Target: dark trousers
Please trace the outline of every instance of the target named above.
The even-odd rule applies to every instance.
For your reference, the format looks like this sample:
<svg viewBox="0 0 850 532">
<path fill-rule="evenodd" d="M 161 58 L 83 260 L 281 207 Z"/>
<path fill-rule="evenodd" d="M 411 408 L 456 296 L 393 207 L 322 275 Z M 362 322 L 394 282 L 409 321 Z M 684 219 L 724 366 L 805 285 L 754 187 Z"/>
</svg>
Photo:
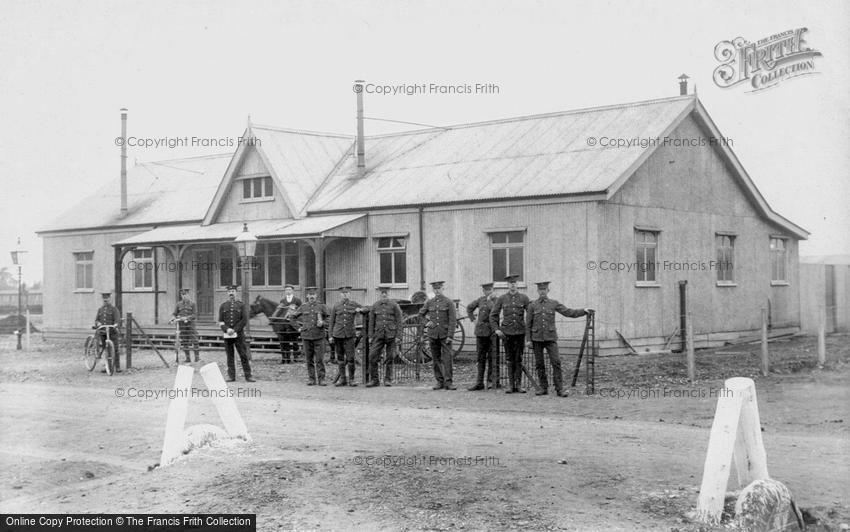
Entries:
<svg viewBox="0 0 850 532">
<path fill-rule="evenodd" d="M 555 341 L 532 341 L 534 355 L 536 372 L 541 389 L 545 391 L 548 387 L 544 350 L 548 353 L 553 373 L 552 378 L 555 390 L 559 393 L 562 389 L 562 371 L 557 342 Z"/>
<path fill-rule="evenodd" d="M 280 328 L 277 334 L 281 349 L 282 361 L 289 362 L 294 361 L 299 350 L 298 332 L 295 328 L 288 324 L 283 324 Z"/>
<path fill-rule="evenodd" d="M 189 351 L 191 347 L 195 354 L 195 360 L 199 361 L 199 349 L 198 334 L 194 326 L 189 326 L 185 327 L 181 326 L 179 329 L 179 342 L 185 354 L 185 361 L 189 362 L 190 358 Z"/>
<path fill-rule="evenodd" d="M 333 345 L 337 363 L 339 367 L 340 376 L 344 381 L 346 378 L 345 369 L 348 368 L 348 380 L 353 380 L 355 372 L 355 337 L 345 338 L 336 338 L 335 336 Z"/>
<path fill-rule="evenodd" d="M 477 358 L 477 384 L 483 384 L 486 370 L 486 378 L 490 387 L 495 387 L 499 380 L 499 366 L 497 358 L 496 344 L 497 338 L 496 334 L 489 336 L 476 336 Z"/>
<path fill-rule="evenodd" d="M 243 372 L 245 379 L 250 378 L 252 374 L 251 369 L 250 362 L 247 355 L 247 348 L 243 337 L 240 333 L 236 338 L 225 338 L 224 341 L 227 360 L 228 377 L 234 380 L 236 375 L 234 349 L 238 352 Z"/>
<path fill-rule="evenodd" d="M 105 349 L 105 341 L 108 335 L 114 346 L 114 362 L 113 371 L 116 371 L 120 369 L 120 334 L 114 329 L 100 330 L 98 333 L 99 342 L 101 349 Z"/>
<path fill-rule="evenodd" d="M 443 386 L 452 385 L 453 367 L 453 352 L 450 344 L 446 342 L 447 338 L 429 338 L 429 344 L 432 357 L 434 376 L 437 383 Z"/>
<path fill-rule="evenodd" d="M 316 382 L 318 376 L 319 381 L 324 380 L 325 376 L 324 351 L 325 337 L 318 339 L 303 339 L 302 342 L 307 366 L 308 378 L 310 382 Z"/>
<path fill-rule="evenodd" d="M 522 375 L 522 361 L 525 339 L 525 334 L 514 335 L 508 334 L 505 337 L 505 347 L 506 361 L 508 373 L 508 387 L 513 390 L 520 388 Z"/>
<path fill-rule="evenodd" d="M 371 382 L 379 382 L 379 368 L 382 353 L 386 352 L 385 365 L 385 382 L 392 382 L 392 377 L 393 359 L 395 355 L 395 347 L 396 339 L 383 337 L 371 339 L 371 343 L 369 355 L 370 375 Z"/>
</svg>

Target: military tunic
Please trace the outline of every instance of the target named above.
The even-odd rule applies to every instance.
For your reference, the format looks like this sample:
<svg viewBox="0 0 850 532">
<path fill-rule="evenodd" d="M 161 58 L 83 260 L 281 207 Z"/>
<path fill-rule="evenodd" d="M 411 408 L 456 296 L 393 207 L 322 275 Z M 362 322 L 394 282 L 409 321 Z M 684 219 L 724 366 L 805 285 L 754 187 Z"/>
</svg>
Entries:
<svg viewBox="0 0 850 532">
<path fill-rule="evenodd" d="M 559 302 L 542 295 L 541 297 L 529 304 L 526 320 L 526 340 L 532 342 L 537 376 L 542 391 L 546 392 L 548 388 L 544 350 L 549 353 L 549 359 L 552 366 L 554 388 L 559 394 L 563 391 L 562 372 L 557 341 L 558 337 L 555 319 L 556 312 L 570 318 L 585 316 L 587 312 L 583 309 L 570 309 Z"/>
<path fill-rule="evenodd" d="M 100 306 L 96 315 L 95 322 L 104 325 L 120 325 L 121 321 L 121 313 L 114 305 L 110 304 Z M 114 370 L 120 370 L 120 360 L 119 351 L 120 347 L 119 334 L 117 329 L 102 329 L 97 333 L 101 346 L 103 346 L 107 337 L 112 341 L 115 349 Z"/>
<path fill-rule="evenodd" d="M 456 311 L 454 302 L 440 293 L 425 303 L 419 312 L 420 317 L 427 317 L 426 332 L 429 338 L 429 344 L 432 357 L 434 375 L 438 387 L 451 388 L 453 376 L 453 352 L 450 342 L 456 326 Z"/>
<path fill-rule="evenodd" d="M 369 314 L 369 326 L 368 326 L 370 342 L 369 365 L 371 382 L 377 384 L 379 375 L 379 367 L 382 355 L 385 351 L 385 374 L 384 383 L 389 384 L 392 380 L 392 369 L 394 361 L 396 338 L 402 325 L 403 315 L 401 308 L 395 301 L 388 299 L 384 300 L 380 299 L 372 305 Z"/>
<path fill-rule="evenodd" d="M 179 341 L 185 353 L 186 361 L 190 361 L 189 354 L 189 349 L 192 348 L 195 353 L 195 360 L 199 362 L 199 350 L 198 337 L 195 325 L 196 315 L 196 306 L 194 302 L 181 299 L 176 305 L 173 315 L 174 319 L 177 320 L 179 333 Z"/>
<path fill-rule="evenodd" d="M 522 364 L 522 358 L 524 350 L 525 322 L 525 311 L 530 302 L 528 296 L 519 292 L 512 293 L 508 292 L 498 297 L 490 313 L 490 324 L 494 331 L 500 330 L 506 335 L 505 342 L 505 351 L 508 369 L 509 391 L 520 391 Z M 500 323 L 500 313 L 502 318 Z"/>
<path fill-rule="evenodd" d="M 235 357 L 234 348 L 238 352 L 244 376 L 246 380 L 251 378 L 252 373 L 250 363 L 244 338 L 244 328 L 247 323 L 248 315 L 244 304 L 240 301 L 235 299 L 231 300 L 229 299 L 220 305 L 218 319 L 222 331 L 225 332 L 229 329 L 233 329 L 237 336 L 234 338 L 224 338 L 225 349 L 227 357 L 228 378 L 232 380 L 235 379 L 236 372 L 235 367 Z"/>
<path fill-rule="evenodd" d="M 312 302 L 308 301 L 300 306 L 297 310 L 291 312 L 290 317 L 295 320 L 295 325 L 300 331 L 308 374 L 308 384 L 312 385 L 317 383 L 322 384 L 326 373 L 324 361 L 324 350 L 326 339 L 326 330 L 329 313 L 327 306 L 317 301 Z"/>
<path fill-rule="evenodd" d="M 340 372 L 340 385 L 348 383 L 354 385 L 355 367 L 355 315 L 362 305 L 349 299 L 341 301 L 334 306 L 331 312 L 329 328 L 333 341 L 333 346 Z M 346 378 L 345 371 L 346 365 L 348 374 Z"/>
<path fill-rule="evenodd" d="M 483 386 L 485 371 L 490 387 L 498 387 L 499 371 L 496 347 L 496 338 L 490 322 L 490 314 L 496 298 L 492 293 L 488 296 L 482 296 L 468 304 L 466 308 L 469 321 L 475 324 L 474 333 L 476 337 L 477 365 L 477 371 L 476 390 Z M 477 317 L 473 314 L 477 310 Z"/>
</svg>

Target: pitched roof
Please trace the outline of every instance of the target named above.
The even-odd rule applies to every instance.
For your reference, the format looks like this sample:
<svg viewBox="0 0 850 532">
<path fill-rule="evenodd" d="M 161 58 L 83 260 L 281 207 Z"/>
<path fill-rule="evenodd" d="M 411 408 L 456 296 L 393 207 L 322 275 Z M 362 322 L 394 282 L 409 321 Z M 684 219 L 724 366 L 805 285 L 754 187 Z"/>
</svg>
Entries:
<svg viewBox="0 0 850 532">
<path fill-rule="evenodd" d="M 117 175 L 102 187 L 60 215 L 38 232 L 93 228 L 132 226 L 201 221 L 233 154 L 223 154 L 135 164 L 127 169 L 128 205 L 128 215 L 121 217 L 120 212 L 120 181 Z"/>
<path fill-rule="evenodd" d="M 366 138 L 366 177 L 356 178 L 356 161 L 351 156 L 334 172 L 322 193 L 307 208 L 311 212 L 512 198 L 604 192 L 647 150 L 638 146 L 628 148 L 603 146 L 600 141 L 591 146 L 587 139 L 605 137 L 626 139 L 655 137 L 693 108 L 694 97 L 686 96 L 651 101 L 423 130 L 407 133 Z"/>
</svg>

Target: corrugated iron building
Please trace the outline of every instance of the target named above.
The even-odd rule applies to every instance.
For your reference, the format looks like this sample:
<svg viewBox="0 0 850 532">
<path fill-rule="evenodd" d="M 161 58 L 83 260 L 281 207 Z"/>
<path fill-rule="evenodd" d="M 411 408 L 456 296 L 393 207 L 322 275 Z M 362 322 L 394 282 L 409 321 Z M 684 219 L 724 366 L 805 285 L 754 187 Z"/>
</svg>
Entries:
<svg viewBox="0 0 850 532">
<path fill-rule="evenodd" d="M 533 281 L 551 280 L 551 296 L 573 307 L 596 307 L 602 349 L 622 350 L 618 332 L 640 350 L 661 347 L 674 335 L 680 322 L 679 281 L 686 281 L 697 346 L 714 345 L 758 330 L 763 306 L 769 308 L 771 328 L 796 331 L 800 326 L 798 242 L 809 234 L 771 210 L 696 96 L 680 97 L 365 138 L 365 172 L 357 170 L 356 138 L 251 125 L 241 137 L 257 140 L 241 144 L 234 154 L 141 164 L 129 169 L 128 215 L 120 216 L 117 179 L 45 228 L 45 330 L 86 328 L 99 303 L 96 290 L 118 290 L 121 307 L 143 323 L 161 322 L 169 317 L 179 287 L 190 287 L 207 320 L 225 297 L 223 286 L 239 280 L 233 240 L 245 225 L 259 237 L 257 267 L 251 273 L 251 295 L 281 298 L 284 284 L 320 286 L 333 303 L 335 286 L 353 285 L 357 300 L 373 301 L 377 285 L 391 287 L 391 297 L 406 299 L 435 279 L 447 281 L 447 294 L 466 303 L 479 295 L 481 282 L 496 281 L 497 290 L 505 290 L 504 274 L 519 273 L 523 290 L 536 297 Z M 583 323 L 563 323 L 563 338 L 579 337 Z"/>
</svg>

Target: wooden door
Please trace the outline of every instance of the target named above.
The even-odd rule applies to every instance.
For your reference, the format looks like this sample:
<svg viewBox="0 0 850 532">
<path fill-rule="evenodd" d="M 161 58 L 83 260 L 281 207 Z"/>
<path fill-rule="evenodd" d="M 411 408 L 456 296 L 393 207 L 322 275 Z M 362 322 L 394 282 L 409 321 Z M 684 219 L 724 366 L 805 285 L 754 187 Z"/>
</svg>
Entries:
<svg viewBox="0 0 850 532">
<path fill-rule="evenodd" d="M 199 265 L 195 271 L 195 288 L 198 318 L 204 321 L 210 321 L 214 319 L 214 272 L 217 271 L 215 267 L 215 253 L 211 250 L 199 250 L 194 252 L 194 264 Z"/>
</svg>

